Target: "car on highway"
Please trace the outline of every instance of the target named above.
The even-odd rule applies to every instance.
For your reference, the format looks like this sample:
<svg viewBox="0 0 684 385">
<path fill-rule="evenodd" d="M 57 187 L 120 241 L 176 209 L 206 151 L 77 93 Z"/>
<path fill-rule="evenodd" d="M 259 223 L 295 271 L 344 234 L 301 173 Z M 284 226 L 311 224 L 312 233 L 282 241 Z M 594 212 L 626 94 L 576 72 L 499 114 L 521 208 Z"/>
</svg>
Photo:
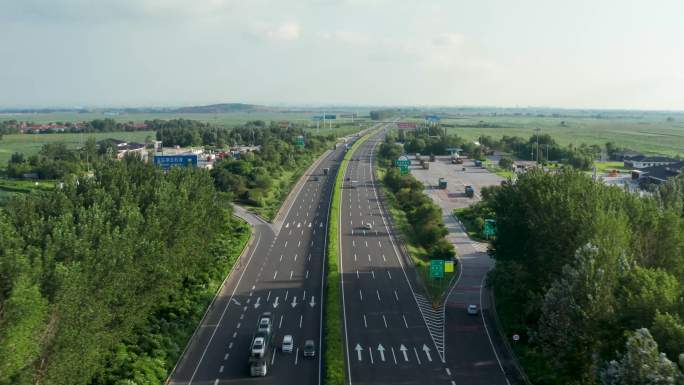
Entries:
<svg viewBox="0 0 684 385">
<path fill-rule="evenodd" d="M 291 335 L 286 335 L 283 337 L 281 351 L 287 353 L 291 353 L 293 349 L 293 336 Z"/>
<path fill-rule="evenodd" d="M 467 306 L 467 313 L 470 315 L 477 315 L 478 313 L 478 306 L 474 304 L 471 304 Z"/>
<path fill-rule="evenodd" d="M 366 230 L 372 230 L 372 224 L 367 222 L 368 223 L 363 224 L 363 228 Z"/>
<path fill-rule="evenodd" d="M 263 337 L 256 337 L 253 342 L 251 349 L 251 355 L 254 357 L 263 357 L 265 354 L 266 349 L 266 345 L 265 338 Z"/>
<path fill-rule="evenodd" d="M 317 176 L 315 176 L 311 179 L 314 181 L 319 181 L 319 177 Z"/>
<path fill-rule="evenodd" d="M 258 325 L 257 330 L 257 332 L 262 332 L 270 335 L 272 328 L 272 324 L 271 320 L 272 316 L 270 312 L 265 312 L 261 314 Z"/>
<path fill-rule="evenodd" d="M 303 353 L 304 357 L 315 357 L 316 352 L 315 351 L 315 344 L 314 340 L 310 339 L 305 341 L 304 349 Z"/>
</svg>

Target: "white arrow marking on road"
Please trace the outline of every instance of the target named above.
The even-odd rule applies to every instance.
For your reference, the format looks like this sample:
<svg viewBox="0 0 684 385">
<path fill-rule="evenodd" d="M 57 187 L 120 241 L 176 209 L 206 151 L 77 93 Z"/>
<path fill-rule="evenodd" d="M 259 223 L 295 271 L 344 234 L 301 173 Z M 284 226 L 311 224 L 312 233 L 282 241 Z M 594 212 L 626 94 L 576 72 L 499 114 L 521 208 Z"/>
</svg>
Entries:
<svg viewBox="0 0 684 385">
<path fill-rule="evenodd" d="M 254 307 L 255 309 L 259 307 L 260 305 L 260 297 L 258 297 L 256 303 L 255 302 Z"/>
<path fill-rule="evenodd" d="M 363 348 L 357 343 L 356 347 L 355 348 L 356 351 L 358 356 L 358 361 L 362 361 L 362 352 Z"/>
<path fill-rule="evenodd" d="M 273 303 L 273 307 L 276 308 L 279 306 L 279 297 L 276 296 L 274 301 Z"/>
<path fill-rule="evenodd" d="M 319 227 L 323 227 L 323 222 L 320 222 L 320 223 Z"/>
<path fill-rule="evenodd" d="M 240 302 L 239 302 L 235 299 L 234 298 L 232 299 L 233 303 L 234 303 L 238 306 L 241 306 Z"/>
<path fill-rule="evenodd" d="M 400 351 L 402 352 L 405 362 L 408 362 L 408 358 L 407 351 L 408 350 L 402 343 L 400 346 Z"/>
<path fill-rule="evenodd" d="M 430 353 L 430 348 L 426 345 L 424 344 L 422 349 L 425 353 L 429 362 L 433 361 L 432 360 Z"/>
<path fill-rule="evenodd" d="M 385 349 L 380 343 L 377 348 L 380 354 L 381 360 L 383 363 L 385 360 L 385 358 L 384 353 Z"/>
<path fill-rule="evenodd" d="M 296 303 L 297 298 L 298 297 L 294 296 L 291 305 L 293 308 L 296 307 L 297 303 L 297 301 Z"/>
<path fill-rule="evenodd" d="M 285 228 L 289 228 L 289 223 L 290 222 L 286 223 Z"/>
<path fill-rule="evenodd" d="M 298 223 L 297 226 L 297 228 L 300 228 L 301 227 L 301 223 Z"/>
<path fill-rule="evenodd" d="M 313 308 L 315 305 L 315 297 L 313 296 L 311 296 L 311 302 L 308 304 Z"/>
<path fill-rule="evenodd" d="M 310 222 L 307 227 L 311 228 L 312 227 L 312 223 Z"/>
</svg>

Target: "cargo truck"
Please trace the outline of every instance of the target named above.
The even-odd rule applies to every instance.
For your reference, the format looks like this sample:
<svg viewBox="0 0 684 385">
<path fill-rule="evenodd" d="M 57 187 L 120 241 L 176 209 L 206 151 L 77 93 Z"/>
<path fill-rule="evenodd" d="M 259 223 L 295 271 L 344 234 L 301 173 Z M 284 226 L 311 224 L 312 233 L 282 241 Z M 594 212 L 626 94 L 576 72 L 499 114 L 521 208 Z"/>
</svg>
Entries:
<svg viewBox="0 0 684 385">
<path fill-rule="evenodd" d="M 429 170 L 430 163 L 428 162 L 423 162 L 422 164 L 422 168 L 427 170 L 428 168 Z"/>
</svg>

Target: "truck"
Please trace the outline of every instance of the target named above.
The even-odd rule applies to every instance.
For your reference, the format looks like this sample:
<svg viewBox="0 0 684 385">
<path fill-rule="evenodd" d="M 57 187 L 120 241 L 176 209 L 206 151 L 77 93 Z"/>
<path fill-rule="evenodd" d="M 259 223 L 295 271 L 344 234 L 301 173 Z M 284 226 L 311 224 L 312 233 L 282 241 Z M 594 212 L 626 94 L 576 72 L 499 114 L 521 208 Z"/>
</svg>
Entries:
<svg viewBox="0 0 684 385">
<path fill-rule="evenodd" d="M 429 159 L 430 162 L 434 162 L 435 160 L 435 156 L 434 154 L 430 154 Z"/>
<path fill-rule="evenodd" d="M 457 154 L 453 154 L 451 157 L 451 163 L 454 164 L 461 164 L 463 163 L 463 159 Z"/>
<path fill-rule="evenodd" d="M 329 173 L 329 168 L 323 168 L 323 175 L 326 175 L 326 177 Z"/>
<path fill-rule="evenodd" d="M 445 178 L 439 178 L 438 183 L 438 188 L 441 189 L 446 189 L 447 187 L 447 182 Z"/>
<path fill-rule="evenodd" d="M 250 374 L 251 377 L 266 376 L 268 372 L 268 360 L 271 353 L 272 321 L 273 318 L 271 312 L 264 312 L 259 317 L 257 323 L 257 330 L 252 339 L 249 349 L 249 355 L 248 359 Z"/>
<path fill-rule="evenodd" d="M 423 162 L 422 164 L 422 168 L 427 170 L 428 168 L 429 170 L 430 163 L 428 162 Z"/>
<path fill-rule="evenodd" d="M 464 191 L 466 196 L 470 198 L 473 198 L 475 192 L 473 187 L 469 185 L 466 185 Z"/>
</svg>

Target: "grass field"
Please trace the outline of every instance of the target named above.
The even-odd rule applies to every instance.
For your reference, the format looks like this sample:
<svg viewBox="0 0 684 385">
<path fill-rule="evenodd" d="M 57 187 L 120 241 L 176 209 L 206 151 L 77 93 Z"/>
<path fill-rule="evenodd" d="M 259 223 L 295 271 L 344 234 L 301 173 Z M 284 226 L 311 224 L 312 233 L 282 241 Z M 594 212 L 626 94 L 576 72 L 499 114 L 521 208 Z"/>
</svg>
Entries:
<svg viewBox="0 0 684 385">
<path fill-rule="evenodd" d="M 500 116 L 482 115 L 444 118 L 441 122 L 451 134 L 456 134 L 468 140 L 475 140 L 482 135 L 488 135 L 498 139 L 505 135 L 522 137 L 526 139 L 535 134 L 535 129 L 540 128 L 542 134 L 547 133 L 562 145 L 574 144 L 579 145 L 583 143 L 603 145 L 609 141 L 636 151 L 652 154 L 675 155 L 679 154 L 684 155 L 684 120 L 680 119 L 669 121 L 662 115 L 645 115 L 641 117 L 622 117 L 600 118 L 587 116 L 577 117 L 566 117 Z"/>
<path fill-rule="evenodd" d="M 144 143 L 146 137 L 151 136 L 153 139 L 155 134 L 153 131 L 138 131 L 136 132 L 122 132 L 100 133 L 87 134 L 69 133 L 41 134 L 20 134 L 4 135 L 0 142 L 0 168 L 6 167 L 7 162 L 13 153 L 18 152 L 23 153 L 28 156 L 38 153 L 44 144 L 54 142 L 65 142 L 69 148 L 75 148 L 80 147 L 89 137 L 93 137 L 97 140 L 112 138 L 126 140 L 134 142 Z"/>
</svg>

